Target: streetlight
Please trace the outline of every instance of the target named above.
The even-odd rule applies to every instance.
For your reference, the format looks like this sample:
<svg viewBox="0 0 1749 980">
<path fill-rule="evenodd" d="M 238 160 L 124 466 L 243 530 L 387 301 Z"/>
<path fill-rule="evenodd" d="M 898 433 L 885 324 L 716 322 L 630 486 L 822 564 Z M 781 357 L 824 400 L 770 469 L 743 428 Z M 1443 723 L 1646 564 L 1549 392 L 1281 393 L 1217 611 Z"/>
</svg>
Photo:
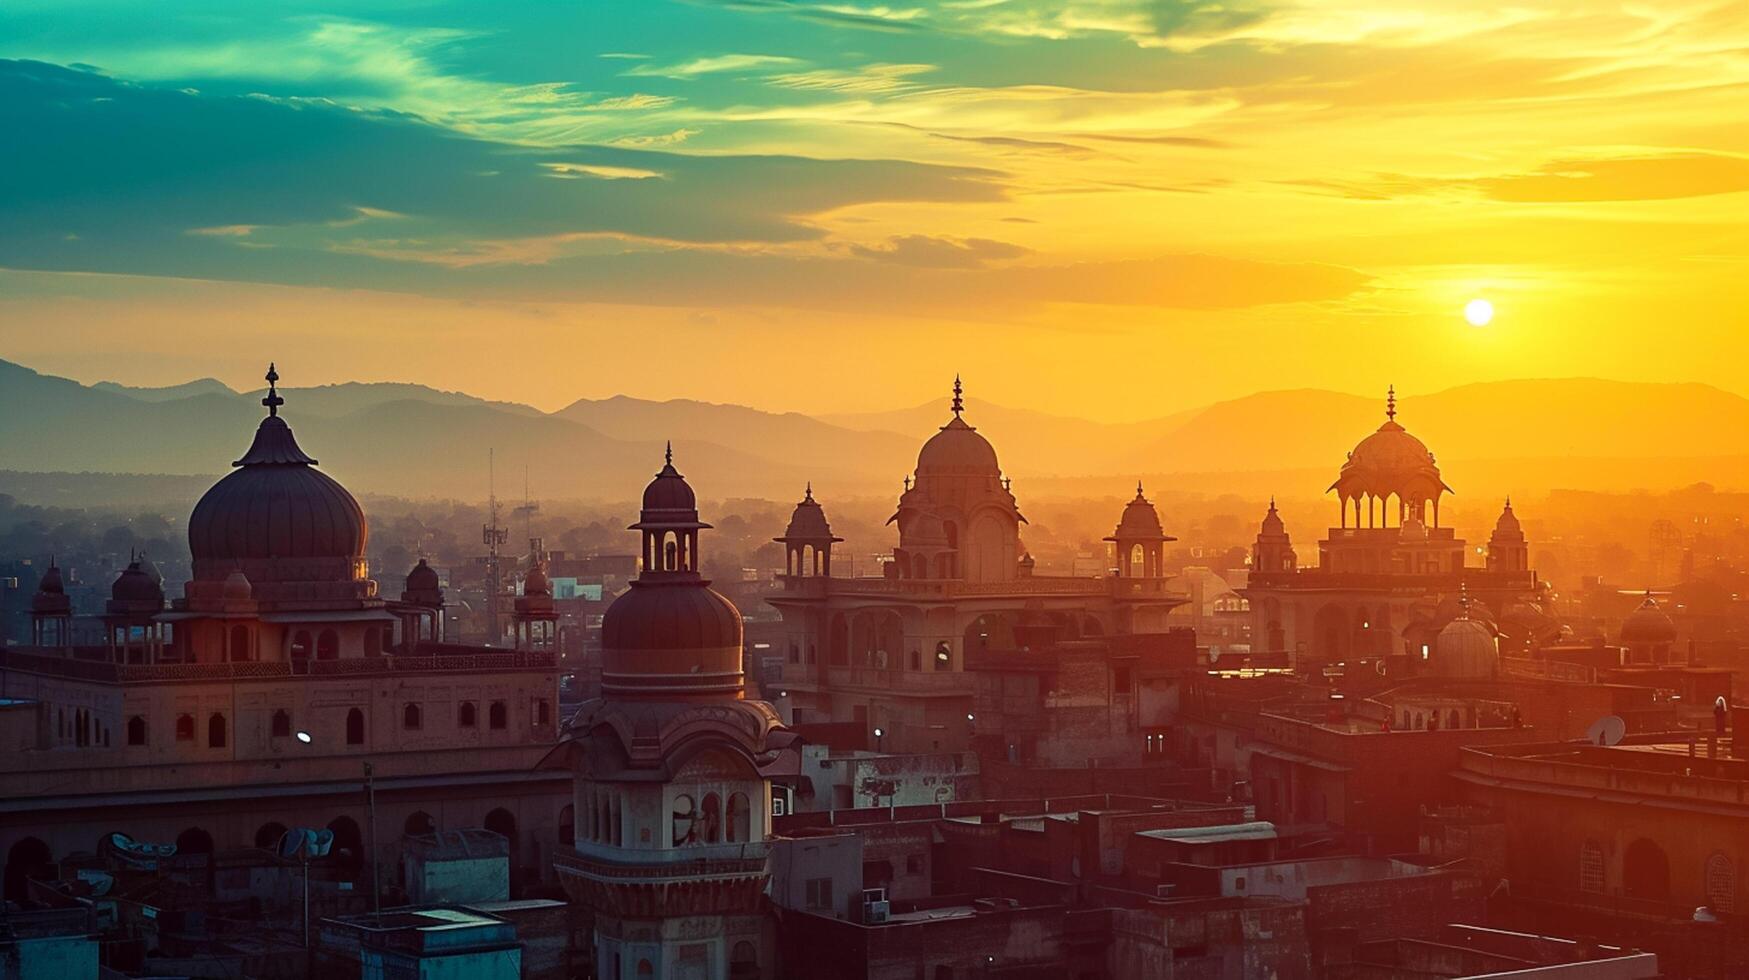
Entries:
<svg viewBox="0 0 1749 980">
<path fill-rule="evenodd" d="M 373 766 L 371 762 L 367 761 L 363 763 L 369 831 L 369 853 L 367 857 L 371 876 L 373 912 L 380 915 L 380 885 L 377 849 L 377 826 L 374 799 L 374 783 Z M 312 745 L 315 739 L 308 730 L 297 730 L 294 735 L 297 741 L 305 745 Z"/>
<path fill-rule="evenodd" d="M 309 732 L 301 730 L 295 733 L 295 738 L 300 742 L 307 745 L 313 743 L 313 738 Z"/>
<path fill-rule="evenodd" d="M 877 741 L 877 752 L 884 751 L 883 745 L 884 731 L 881 727 L 874 727 L 873 732 Z"/>
</svg>

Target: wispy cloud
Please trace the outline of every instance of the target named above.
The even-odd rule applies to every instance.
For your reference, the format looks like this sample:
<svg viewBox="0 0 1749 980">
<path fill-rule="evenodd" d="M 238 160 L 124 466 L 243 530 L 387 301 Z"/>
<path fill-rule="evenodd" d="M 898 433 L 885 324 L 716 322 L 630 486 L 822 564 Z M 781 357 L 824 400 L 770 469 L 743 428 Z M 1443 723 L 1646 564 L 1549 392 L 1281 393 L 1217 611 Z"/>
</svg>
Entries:
<svg viewBox="0 0 1749 980">
<path fill-rule="evenodd" d="M 695 58 L 684 62 L 660 66 L 639 64 L 623 73 L 633 77 L 650 76 L 680 79 L 689 79 L 704 75 L 743 73 L 763 69 L 801 64 L 800 59 L 786 56 L 759 54 L 738 54 L 732 53 Z"/>
</svg>

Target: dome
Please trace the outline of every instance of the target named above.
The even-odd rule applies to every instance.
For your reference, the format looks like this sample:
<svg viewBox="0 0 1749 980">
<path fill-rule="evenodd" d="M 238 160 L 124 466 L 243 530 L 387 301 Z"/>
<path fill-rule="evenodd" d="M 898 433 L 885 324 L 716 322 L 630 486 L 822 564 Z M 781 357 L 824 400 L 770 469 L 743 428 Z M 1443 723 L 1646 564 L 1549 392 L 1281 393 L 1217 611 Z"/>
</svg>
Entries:
<svg viewBox="0 0 1749 980">
<path fill-rule="evenodd" d="M 1494 532 L 1495 537 L 1523 537 L 1521 525 L 1512 509 L 1510 498 L 1507 498 L 1503 511 L 1497 521 Z"/>
<path fill-rule="evenodd" d="M 953 418 L 925 443 L 919 454 L 917 468 L 919 476 L 926 473 L 949 474 L 980 474 L 996 477 L 1001 472 L 995 451 L 991 444 L 960 416 L 963 410 L 962 387 L 956 376 L 952 404 Z"/>
<path fill-rule="evenodd" d="M 224 581 L 222 595 L 223 599 L 231 601 L 246 601 L 252 599 L 252 586 L 245 574 L 239 569 L 231 572 Z"/>
<path fill-rule="evenodd" d="M 350 581 L 359 578 L 368 535 L 364 513 L 354 498 L 336 481 L 315 469 L 316 460 L 301 452 L 287 423 L 276 414 L 283 401 L 273 384 L 279 376 L 270 368 L 268 396 L 262 400 L 271 414 L 262 420 L 249 451 L 233 464 L 237 469 L 210 488 L 193 509 L 187 530 L 197 579 L 219 579 L 241 563 L 264 563 L 250 566 L 256 580 L 281 578 L 269 562 L 293 560 L 296 579 Z M 324 560 L 319 570 L 310 568 L 307 560 Z"/>
<path fill-rule="evenodd" d="M 792 539 L 800 541 L 817 540 L 821 541 L 830 540 L 835 542 L 842 539 L 833 538 L 832 530 L 821 506 L 811 495 L 811 483 L 806 490 L 804 498 L 795 508 L 783 536 L 776 540 L 787 540 Z"/>
<path fill-rule="evenodd" d="M 603 691 L 613 695 L 640 695 L 739 694 L 742 684 L 743 623 L 740 613 L 728 599 L 708 587 L 701 578 L 637 580 L 610 605 L 602 620 Z"/>
<path fill-rule="evenodd" d="M 1498 646 L 1493 629 L 1481 621 L 1461 616 L 1449 623 L 1438 634 L 1434 647 L 1433 666 L 1436 673 L 1449 677 L 1491 677 L 1496 673 L 1499 659 Z"/>
<path fill-rule="evenodd" d="M 1138 481 L 1136 495 L 1125 507 L 1113 536 L 1110 540 L 1139 538 L 1157 540 L 1166 538 L 1155 507 L 1144 496 L 1142 483 Z"/>
<path fill-rule="evenodd" d="M 646 511 L 696 511 L 696 496 L 684 478 L 672 465 L 672 447 L 671 442 L 666 449 L 664 466 L 644 491 L 641 508 Z"/>
<path fill-rule="evenodd" d="M 45 615 L 63 615 L 70 614 L 71 606 L 70 598 L 65 594 L 64 581 L 60 569 L 52 562 L 41 578 L 38 588 L 31 598 L 31 609 L 33 613 Z"/>
<path fill-rule="evenodd" d="M 549 579 L 544 570 L 544 563 L 536 562 L 528 571 L 524 579 L 523 590 L 523 595 L 550 595 L 552 590 Z"/>
<path fill-rule="evenodd" d="M 439 576 L 436 570 L 429 565 L 427 559 L 421 558 L 418 563 L 407 575 L 405 581 L 405 589 L 409 592 L 426 592 L 438 590 L 440 586 Z"/>
<path fill-rule="evenodd" d="M 161 588 L 143 569 L 139 560 L 135 560 L 121 573 L 112 585 L 111 600 L 118 602 L 126 602 L 155 603 L 162 606 L 164 596 Z"/>
<path fill-rule="evenodd" d="M 1677 629 L 1672 619 L 1649 593 L 1640 605 L 1624 620 L 1620 635 L 1621 643 L 1669 643 L 1676 640 Z"/>
<path fill-rule="evenodd" d="M 1267 513 L 1260 526 L 1260 534 L 1265 535 L 1281 535 L 1286 533 L 1285 525 L 1278 512 L 1274 498 L 1272 496 Z"/>
<path fill-rule="evenodd" d="M 38 594 L 53 595 L 63 595 L 65 590 L 62 573 L 56 564 L 51 563 L 39 581 Z"/>
<path fill-rule="evenodd" d="M 1339 489 L 1344 496 L 1401 494 L 1405 492 L 1429 498 L 1449 489 L 1443 482 L 1433 456 L 1424 443 L 1395 421 L 1394 388 L 1387 399 L 1387 420 L 1373 433 L 1364 438 L 1349 454 L 1337 479 L 1329 489 Z"/>
</svg>

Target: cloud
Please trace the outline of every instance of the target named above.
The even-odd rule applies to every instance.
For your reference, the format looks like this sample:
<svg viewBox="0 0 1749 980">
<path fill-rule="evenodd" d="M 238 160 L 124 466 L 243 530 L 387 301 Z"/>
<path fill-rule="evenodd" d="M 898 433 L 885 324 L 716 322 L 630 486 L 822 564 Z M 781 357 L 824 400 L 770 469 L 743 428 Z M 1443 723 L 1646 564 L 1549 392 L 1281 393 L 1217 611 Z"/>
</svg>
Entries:
<svg viewBox="0 0 1749 980">
<path fill-rule="evenodd" d="M 770 84 L 782 88 L 801 90 L 857 94 L 889 94 L 914 90 L 922 86 L 909 77 L 937 70 L 935 65 L 923 64 L 871 64 L 858 69 L 819 69 L 803 72 L 784 73 L 770 76 L 765 80 Z"/>
<path fill-rule="evenodd" d="M 638 65 L 623 73 L 628 76 L 655 76 L 678 79 L 688 79 L 704 75 L 727 73 L 743 73 L 761 69 L 801 64 L 800 60 L 792 57 L 757 54 L 725 54 L 695 58 L 681 63 L 663 66 Z"/>
<path fill-rule="evenodd" d="M 1017 245 L 981 238 L 959 239 L 921 235 L 907 235 L 893 238 L 881 246 L 851 245 L 851 253 L 865 259 L 931 268 L 979 268 L 993 261 L 1017 258 L 1028 254 L 1030 250 Z"/>
<path fill-rule="evenodd" d="M 1749 158 L 1714 153 L 1688 152 L 1645 155 L 1555 160 L 1530 173 L 1506 175 L 1476 180 L 1473 185 L 1495 200 L 1528 203 L 1593 202 L 1659 200 L 1717 195 L 1749 191 Z"/>
</svg>

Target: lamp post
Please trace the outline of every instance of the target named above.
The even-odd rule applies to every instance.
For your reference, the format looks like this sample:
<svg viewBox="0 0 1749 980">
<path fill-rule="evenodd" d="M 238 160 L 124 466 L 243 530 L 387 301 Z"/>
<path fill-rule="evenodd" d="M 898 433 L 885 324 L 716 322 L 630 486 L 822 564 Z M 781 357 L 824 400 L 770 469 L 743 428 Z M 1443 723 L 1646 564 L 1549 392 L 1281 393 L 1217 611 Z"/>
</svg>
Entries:
<svg viewBox="0 0 1749 980">
<path fill-rule="evenodd" d="M 880 727 L 875 727 L 872 732 L 876 738 L 877 744 L 877 752 L 884 752 L 884 730 Z"/>
</svg>

